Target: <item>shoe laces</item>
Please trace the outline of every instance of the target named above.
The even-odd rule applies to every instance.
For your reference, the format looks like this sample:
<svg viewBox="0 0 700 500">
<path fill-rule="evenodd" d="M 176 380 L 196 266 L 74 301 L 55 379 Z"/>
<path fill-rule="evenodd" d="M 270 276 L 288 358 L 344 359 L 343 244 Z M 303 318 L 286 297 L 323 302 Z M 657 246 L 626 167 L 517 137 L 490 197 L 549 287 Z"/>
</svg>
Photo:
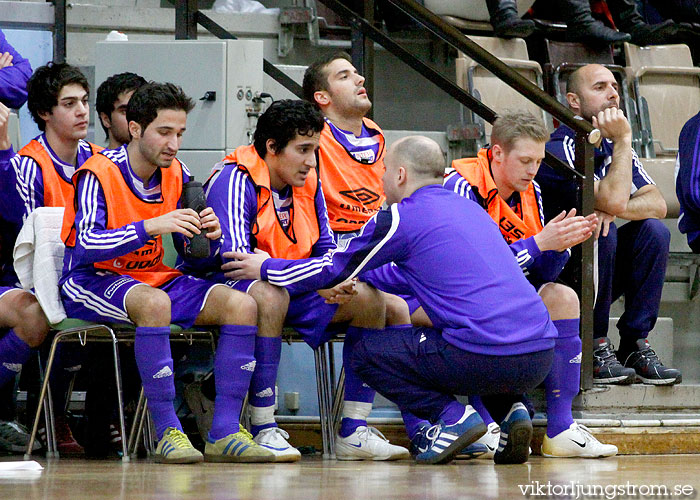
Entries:
<svg viewBox="0 0 700 500">
<path fill-rule="evenodd" d="M 583 437 L 586 442 L 597 442 L 597 440 L 592 434 L 590 430 L 585 426 L 581 424 L 576 423 L 576 427 L 577 429 Z"/>
<path fill-rule="evenodd" d="M 191 443 L 185 434 L 181 431 L 174 428 L 170 428 L 166 433 L 170 442 L 177 448 L 188 448 L 192 447 Z"/>
<path fill-rule="evenodd" d="M 243 442 L 248 445 L 257 446 L 257 444 L 253 439 L 253 437 L 251 433 L 246 429 L 242 427 L 240 427 L 240 429 L 236 436 L 238 440 Z"/>
<path fill-rule="evenodd" d="M 388 442 L 388 440 L 379 430 L 374 427 L 368 426 L 363 427 L 365 428 L 357 430 L 358 438 L 359 439 L 364 441 L 368 441 L 374 436 Z"/>
<path fill-rule="evenodd" d="M 442 425 L 438 423 L 438 424 L 433 425 L 426 430 L 425 435 L 426 439 L 429 441 L 430 445 L 428 448 L 431 448 L 440 435 L 442 429 Z"/>
<path fill-rule="evenodd" d="M 652 362 L 656 363 L 661 364 L 657 354 L 655 352 L 648 344 L 644 348 L 637 351 L 639 355 L 647 360 L 647 363 Z"/>
<path fill-rule="evenodd" d="M 613 363 L 618 362 L 617 358 L 614 351 L 614 346 L 609 342 L 604 346 L 599 347 L 594 350 L 594 355 L 597 359 L 605 364 Z"/>
<path fill-rule="evenodd" d="M 284 430 L 277 427 L 271 427 L 261 430 L 258 434 L 259 437 L 260 435 L 260 439 L 271 440 L 275 435 L 281 435 L 285 440 L 289 438 L 289 434 Z"/>
</svg>

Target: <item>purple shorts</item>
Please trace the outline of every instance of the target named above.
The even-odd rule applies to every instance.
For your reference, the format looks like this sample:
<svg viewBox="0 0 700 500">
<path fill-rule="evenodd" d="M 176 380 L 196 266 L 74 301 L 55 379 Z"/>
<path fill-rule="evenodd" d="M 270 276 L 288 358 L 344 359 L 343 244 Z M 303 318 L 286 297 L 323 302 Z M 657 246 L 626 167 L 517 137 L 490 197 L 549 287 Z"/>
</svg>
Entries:
<svg viewBox="0 0 700 500">
<path fill-rule="evenodd" d="M 7 293 L 12 291 L 15 290 L 21 290 L 20 288 L 14 287 L 0 286 L 0 298 Z"/>
<path fill-rule="evenodd" d="M 290 302 L 285 320 L 285 326 L 293 328 L 300 334 L 305 342 L 314 349 L 330 339 L 336 334 L 343 331 L 345 324 L 331 325 L 331 321 L 339 306 L 335 304 L 326 304 L 325 299 L 314 291 L 289 298 Z M 256 280 L 229 280 L 224 283 L 229 287 L 242 292 L 247 293 Z"/>
<path fill-rule="evenodd" d="M 61 297 L 68 317 L 97 322 L 111 322 L 132 323 L 127 313 L 125 303 L 127 294 L 136 286 L 149 286 L 127 275 L 120 275 L 108 272 L 88 272 L 86 273 L 76 273 L 64 282 L 61 288 Z M 222 285 L 187 275 L 182 275 L 166 283 L 159 288 L 167 293 L 171 301 L 171 323 L 186 328 L 191 327 L 204 306 L 212 288 Z"/>
</svg>

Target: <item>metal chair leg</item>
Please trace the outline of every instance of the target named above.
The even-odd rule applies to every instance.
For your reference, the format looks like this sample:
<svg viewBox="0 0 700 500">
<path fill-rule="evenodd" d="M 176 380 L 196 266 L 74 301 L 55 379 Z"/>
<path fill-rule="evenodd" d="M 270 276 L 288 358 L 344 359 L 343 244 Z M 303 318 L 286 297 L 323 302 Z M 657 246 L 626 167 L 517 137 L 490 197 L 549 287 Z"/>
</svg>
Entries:
<svg viewBox="0 0 700 500">
<path fill-rule="evenodd" d="M 344 401 L 344 393 L 345 389 L 344 385 L 345 381 L 345 369 L 343 365 L 341 369 L 337 385 L 335 387 L 331 416 L 332 428 L 334 434 L 337 433 L 341 419 Z"/>
<path fill-rule="evenodd" d="M 60 334 L 57 334 L 52 343 L 46 368 L 44 374 L 42 386 L 34 419 L 32 430 L 26 451 L 24 456 L 24 460 L 31 460 L 32 451 L 38 428 L 42 410 L 45 406 L 48 409 L 51 405 L 50 398 L 47 405 L 47 395 L 49 382 L 49 378 L 54 359 L 57 344 L 60 338 Z M 46 425 L 48 451 L 47 452 L 47 458 L 51 458 L 49 454 L 53 452 L 51 449 L 53 443 L 49 435 L 50 431 L 49 418 L 47 415 L 47 427 Z"/>
<path fill-rule="evenodd" d="M 323 459 L 329 459 L 333 458 L 332 447 L 332 441 L 329 428 L 330 407 L 329 402 L 329 388 L 327 375 L 326 354 L 325 346 L 323 345 L 314 350 L 315 363 L 316 367 L 317 390 L 318 396 L 321 432 L 323 447 Z"/>
<path fill-rule="evenodd" d="M 128 452 L 128 447 L 125 422 L 123 398 L 122 383 L 118 345 L 118 341 L 113 331 L 110 329 L 109 331 L 112 338 L 112 343 L 115 377 L 116 393 L 117 391 L 118 408 L 120 424 L 120 430 L 122 438 L 122 461 L 127 463 L 130 459 Z"/>
<path fill-rule="evenodd" d="M 131 456 L 135 456 L 137 451 L 141 430 L 141 421 L 143 417 L 143 412 L 145 408 L 145 399 L 144 390 L 142 386 L 139 396 L 133 419 L 128 440 L 128 451 Z"/>
</svg>

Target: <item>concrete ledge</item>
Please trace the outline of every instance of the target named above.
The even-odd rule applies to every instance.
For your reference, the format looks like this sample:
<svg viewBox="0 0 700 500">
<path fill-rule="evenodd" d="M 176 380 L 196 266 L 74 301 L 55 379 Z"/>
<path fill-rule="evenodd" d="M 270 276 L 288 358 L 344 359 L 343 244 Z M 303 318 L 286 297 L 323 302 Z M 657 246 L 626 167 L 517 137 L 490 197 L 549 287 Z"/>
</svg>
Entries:
<svg viewBox="0 0 700 500">
<path fill-rule="evenodd" d="M 679 411 L 685 413 L 700 412 L 700 385 L 653 386 L 640 384 L 635 384 L 628 386 L 602 386 L 580 393 L 573 402 L 573 409 L 577 411 L 608 413 L 630 412 Z"/>
</svg>

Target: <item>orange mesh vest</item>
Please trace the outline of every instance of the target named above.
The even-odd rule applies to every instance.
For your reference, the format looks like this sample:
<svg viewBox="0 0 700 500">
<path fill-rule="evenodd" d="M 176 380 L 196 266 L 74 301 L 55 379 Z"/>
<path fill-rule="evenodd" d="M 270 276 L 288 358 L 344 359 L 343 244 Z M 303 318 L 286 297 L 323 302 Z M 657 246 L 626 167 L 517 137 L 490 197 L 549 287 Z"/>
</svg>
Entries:
<svg viewBox="0 0 700 500">
<path fill-rule="evenodd" d="M 296 260 L 310 257 L 313 245 L 319 240 L 320 232 L 315 201 L 315 196 L 318 189 L 318 179 L 315 169 L 311 169 L 303 187 L 292 187 L 293 203 L 290 218 L 289 232 L 285 232 L 278 219 L 271 193 L 268 165 L 258 155 L 253 145 L 238 147 L 234 152 L 224 158 L 223 163 L 234 163 L 250 177 L 255 186 L 257 197 L 257 211 L 255 224 L 252 229 L 252 233 L 257 243 L 257 247 L 269 253 L 272 257 Z"/>
<path fill-rule="evenodd" d="M 503 236 L 508 244 L 521 239 L 533 236 L 541 231 L 543 227 L 541 222 L 538 203 L 535 195 L 533 183 L 529 184 L 525 192 L 520 193 L 520 209 L 522 217 L 518 215 L 499 194 L 490 170 L 490 149 L 480 149 L 477 158 L 466 158 L 453 161 L 452 166 L 460 175 L 466 179 L 482 200 L 482 206 L 499 226 Z"/>
<path fill-rule="evenodd" d="M 358 231 L 381 207 L 385 199 L 382 181 L 384 170 L 383 158 L 385 151 L 384 137 L 380 128 L 371 120 L 363 118 L 365 126 L 379 132 L 380 140 L 379 154 L 374 163 L 363 163 L 356 160 L 335 138 L 328 124 L 325 124 L 321 134 L 318 160 L 322 187 L 328 211 L 330 225 L 333 231 L 340 233 Z"/>
<path fill-rule="evenodd" d="M 44 188 L 44 206 L 49 207 L 64 207 L 73 201 L 73 185 L 63 179 L 57 171 L 50 156 L 44 147 L 37 141 L 33 139 L 17 153 L 18 155 L 32 158 L 41 169 L 42 173 Z M 89 142 L 93 155 L 101 151 L 103 148 Z"/>
<path fill-rule="evenodd" d="M 106 230 L 116 229 L 132 223 L 160 216 L 175 210 L 182 191 L 182 167 L 178 160 L 174 160 L 169 168 L 161 168 L 161 189 L 163 201 L 155 203 L 146 203 L 134 194 L 124 179 L 120 169 L 107 157 L 98 154 L 90 158 L 73 176 L 73 182 L 77 188 L 78 172 L 88 170 L 96 175 L 104 193 L 107 212 Z M 93 264 L 95 268 L 106 270 L 116 273 L 130 276 L 153 287 L 158 287 L 182 273 L 163 264 L 164 253 L 161 235 L 150 240 L 141 248 L 118 258 Z M 76 206 L 74 202 L 66 206 L 61 235 L 67 246 L 75 246 L 75 216 Z"/>
</svg>

